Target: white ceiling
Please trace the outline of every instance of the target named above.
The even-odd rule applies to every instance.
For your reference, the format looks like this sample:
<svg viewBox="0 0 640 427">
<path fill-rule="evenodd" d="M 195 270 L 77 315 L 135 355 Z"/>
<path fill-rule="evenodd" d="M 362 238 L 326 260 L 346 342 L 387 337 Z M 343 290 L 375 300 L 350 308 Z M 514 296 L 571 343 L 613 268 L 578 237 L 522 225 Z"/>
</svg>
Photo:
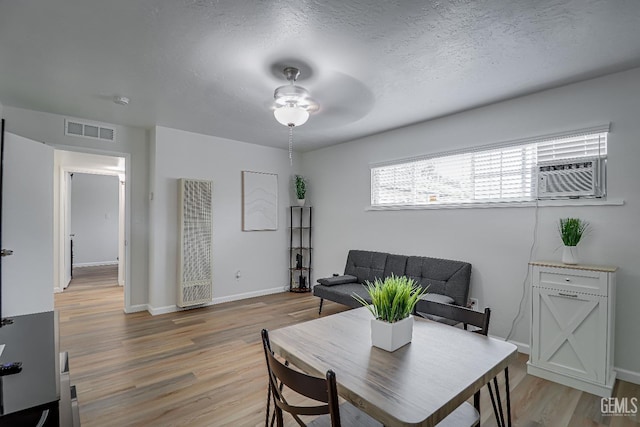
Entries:
<svg viewBox="0 0 640 427">
<path fill-rule="evenodd" d="M 295 148 L 309 150 L 587 78 L 640 66 L 640 0 L 426 0 L 348 0 L 0 0 L 0 100 L 1 104 L 120 124 L 147 127 L 159 125 L 264 145 L 287 148 L 287 128 L 277 123 L 270 110 L 274 89 L 285 82 L 278 70 L 285 65 L 299 65 L 303 73 L 298 83 L 307 88 L 321 107 L 306 124 L 294 130 Z M 130 106 L 118 106 L 111 101 L 116 94 L 131 97 Z"/>
</svg>

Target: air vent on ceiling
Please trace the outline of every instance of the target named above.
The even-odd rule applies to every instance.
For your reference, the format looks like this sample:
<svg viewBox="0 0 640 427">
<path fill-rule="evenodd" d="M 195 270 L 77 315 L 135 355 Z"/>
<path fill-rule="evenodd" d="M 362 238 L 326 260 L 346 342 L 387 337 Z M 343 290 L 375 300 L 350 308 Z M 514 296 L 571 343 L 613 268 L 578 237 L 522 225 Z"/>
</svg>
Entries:
<svg viewBox="0 0 640 427">
<path fill-rule="evenodd" d="M 115 128 L 110 127 L 100 124 L 76 121 L 78 120 L 65 119 L 65 135 L 70 136 L 75 136 L 112 142 L 115 142 L 116 133 Z"/>
</svg>

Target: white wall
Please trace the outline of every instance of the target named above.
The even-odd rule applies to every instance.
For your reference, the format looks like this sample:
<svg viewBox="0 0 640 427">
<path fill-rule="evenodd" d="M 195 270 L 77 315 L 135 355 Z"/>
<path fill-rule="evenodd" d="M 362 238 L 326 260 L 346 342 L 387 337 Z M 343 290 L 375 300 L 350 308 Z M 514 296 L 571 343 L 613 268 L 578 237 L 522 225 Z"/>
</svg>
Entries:
<svg viewBox="0 0 640 427">
<path fill-rule="evenodd" d="M 560 217 L 577 216 L 591 222 L 592 230 L 579 247 L 583 263 L 618 265 L 615 366 L 638 374 L 635 380 L 640 380 L 640 312 L 637 308 L 640 297 L 640 229 L 638 225 L 640 211 L 640 68 L 629 71 L 546 91 L 304 154 L 302 171 L 308 176 L 313 190 L 308 193 L 314 205 L 314 257 L 315 277 L 323 277 L 343 270 L 348 250 L 354 248 L 464 260 L 473 263 L 471 296 L 479 298 L 480 305 L 492 307 L 491 334 L 505 338 L 518 309 L 534 234 L 535 217 L 539 217 L 537 242 L 532 259 L 560 260 L 561 252 L 556 223 Z M 586 127 L 612 122 L 609 144 L 608 190 L 610 199 L 625 199 L 625 206 L 565 207 L 524 208 L 491 208 L 385 211 L 367 211 L 370 201 L 370 163 L 505 141 Z M 523 343 L 529 343 L 529 310 L 525 307 L 525 316 L 518 324 L 511 339 Z"/>
<path fill-rule="evenodd" d="M 280 291 L 288 284 L 287 267 L 287 208 L 293 200 L 291 179 L 300 163 L 298 155 L 294 159 L 294 167 L 290 166 L 287 151 L 157 126 L 151 133 L 151 178 L 153 197 L 151 204 L 150 279 L 150 311 L 155 314 L 176 309 L 177 281 L 177 178 L 213 180 L 213 289 L 214 303 Z M 279 200 L 278 231 L 242 232 L 241 227 L 241 174 L 243 170 L 278 174 Z M 236 271 L 240 271 L 241 277 L 236 279 Z"/>
<path fill-rule="evenodd" d="M 115 176 L 75 173 L 72 178 L 71 209 L 71 233 L 74 234 L 73 240 L 74 246 L 74 267 L 92 265 L 117 264 L 118 252 L 119 210 L 118 202 L 119 192 L 119 178 Z"/>
<path fill-rule="evenodd" d="M 12 107 L 4 105 L 3 112 L 6 122 L 7 131 L 61 148 L 104 154 L 129 154 L 129 162 L 126 166 L 126 201 L 131 217 L 130 239 L 128 247 L 130 258 L 128 269 L 130 275 L 129 288 L 131 305 L 144 307 L 148 300 L 148 224 L 149 208 L 148 195 L 149 191 L 148 176 L 148 135 L 145 129 L 125 126 L 115 126 L 117 134 L 117 142 L 113 143 L 64 135 L 64 116 Z M 30 165 L 24 165 L 25 170 Z"/>
</svg>

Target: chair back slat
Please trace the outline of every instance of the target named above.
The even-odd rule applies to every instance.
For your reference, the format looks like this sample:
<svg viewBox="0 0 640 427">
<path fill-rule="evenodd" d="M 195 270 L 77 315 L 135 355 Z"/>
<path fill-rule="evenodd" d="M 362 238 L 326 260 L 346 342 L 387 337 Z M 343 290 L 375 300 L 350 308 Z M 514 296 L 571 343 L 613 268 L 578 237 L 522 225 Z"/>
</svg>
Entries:
<svg viewBox="0 0 640 427">
<path fill-rule="evenodd" d="M 422 313 L 441 317 L 480 328 L 477 332 L 483 335 L 487 335 L 489 326 L 490 314 L 490 308 L 487 307 L 483 312 L 476 311 L 471 309 L 456 305 L 440 303 L 426 300 L 420 300 L 415 307 L 416 314 L 419 315 Z"/>
<path fill-rule="evenodd" d="M 268 354 L 269 363 L 269 367 L 277 379 L 290 389 L 308 398 L 324 403 L 328 403 L 328 396 L 326 380 L 322 378 L 313 377 L 300 372 L 296 371 L 291 368 L 286 366 L 281 362 L 272 354 Z"/>
</svg>

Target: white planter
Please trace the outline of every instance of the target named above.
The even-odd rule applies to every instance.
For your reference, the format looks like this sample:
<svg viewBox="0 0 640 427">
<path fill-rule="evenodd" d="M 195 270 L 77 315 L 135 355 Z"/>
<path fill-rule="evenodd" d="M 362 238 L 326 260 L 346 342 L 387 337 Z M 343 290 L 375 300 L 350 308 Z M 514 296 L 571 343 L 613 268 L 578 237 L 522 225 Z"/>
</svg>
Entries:
<svg viewBox="0 0 640 427">
<path fill-rule="evenodd" d="M 298 206 L 303 207 L 305 204 L 306 199 L 297 199 Z"/>
<path fill-rule="evenodd" d="M 371 337 L 372 345 L 390 352 L 392 352 L 405 345 L 411 342 L 412 336 L 413 324 L 414 320 L 412 315 L 400 321 L 394 323 L 390 323 L 375 319 L 371 319 Z"/>
<path fill-rule="evenodd" d="M 563 250 L 562 261 L 563 263 L 572 265 L 574 264 L 578 264 L 578 251 L 577 246 L 564 246 Z"/>
</svg>

